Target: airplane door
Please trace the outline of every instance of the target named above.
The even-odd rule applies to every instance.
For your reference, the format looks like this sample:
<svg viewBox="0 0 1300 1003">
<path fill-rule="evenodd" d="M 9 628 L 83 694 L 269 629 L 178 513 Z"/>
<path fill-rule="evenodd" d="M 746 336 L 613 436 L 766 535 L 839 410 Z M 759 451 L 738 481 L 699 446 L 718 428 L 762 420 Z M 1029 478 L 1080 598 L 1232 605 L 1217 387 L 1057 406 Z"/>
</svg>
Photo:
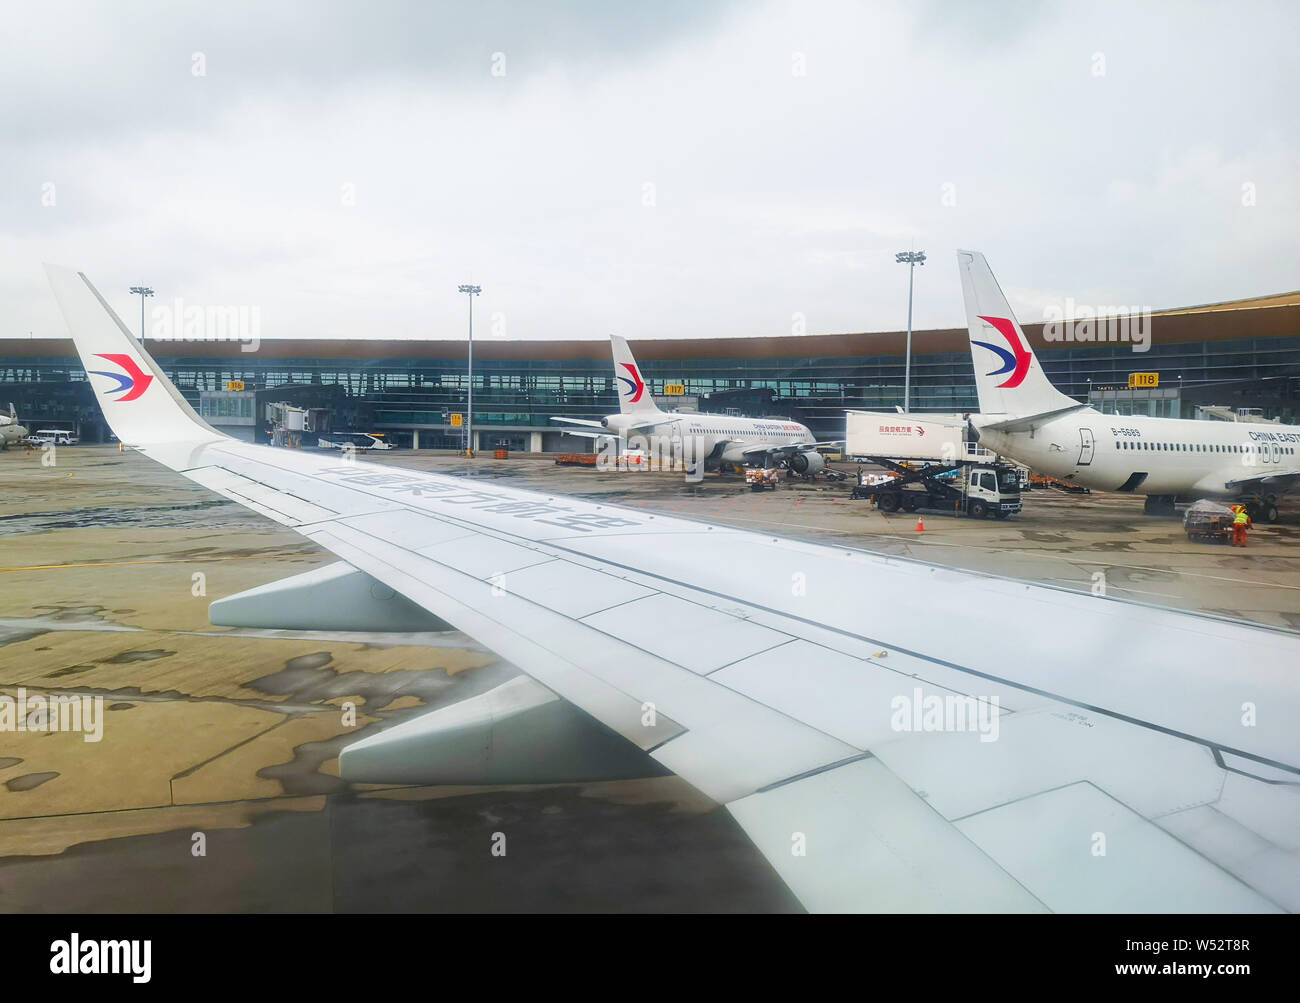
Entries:
<svg viewBox="0 0 1300 1003">
<path fill-rule="evenodd" d="M 1079 466 L 1090 465 L 1092 461 L 1094 452 L 1094 437 L 1091 428 L 1080 428 L 1081 441 L 1078 462 Z"/>
</svg>

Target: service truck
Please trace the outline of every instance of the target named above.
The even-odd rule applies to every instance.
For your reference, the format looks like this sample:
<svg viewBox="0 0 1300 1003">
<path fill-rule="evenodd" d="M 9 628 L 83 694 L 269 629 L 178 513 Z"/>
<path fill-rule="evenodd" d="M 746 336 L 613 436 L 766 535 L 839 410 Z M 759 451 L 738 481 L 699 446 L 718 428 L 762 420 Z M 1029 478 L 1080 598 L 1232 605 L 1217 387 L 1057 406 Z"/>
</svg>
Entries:
<svg viewBox="0 0 1300 1003">
<path fill-rule="evenodd" d="M 1020 483 L 1022 474 L 1016 465 L 1004 463 L 995 455 L 967 441 L 965 424 L 957 417 L 947 421 L 917 419 L 914 415 L 851 411 L 846 414 L 846 454 L 879 465 L 896 475 L 884 483 L 864 484 L 861 480 L 853 492 L 854 498 L 875 497 L 877 506 L 886 512 L 928 509 L 1003 519 L 1021 511 Z"/>
</svg>

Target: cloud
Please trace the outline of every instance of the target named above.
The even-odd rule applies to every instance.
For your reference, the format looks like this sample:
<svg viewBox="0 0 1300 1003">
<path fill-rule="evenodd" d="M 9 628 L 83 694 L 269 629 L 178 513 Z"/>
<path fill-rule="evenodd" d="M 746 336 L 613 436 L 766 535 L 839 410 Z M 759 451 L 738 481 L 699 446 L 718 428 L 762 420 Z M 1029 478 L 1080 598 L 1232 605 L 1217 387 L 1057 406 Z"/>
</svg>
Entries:
<svg viewBox="0 0 1300 1003">
<path fill-rule="evenodd" d="M 261 307 L 263 336 L 460 337 L 465 316 L 458 282 L 481 283 L 480 311 L 508 338 L 787 335 L 798 313 L 812 332 L 900 328 L 906 316 L 906 277 L 892 253 L 915 245 L 931 256 L 917 276 L 917 326 L 959 325 L 962 312 L 952 253 L 957 246 L 984 249 L 1016 305 L 1032 321 L 1050 298 L 1175 306 L 1292 288 L 1300 151 L 1289 121 L 1300 70 L 1286 51 L 1298 18 L 1282 5 L 1238 8 L 998 7 L 952 13 L 947 6 L 825 4 L 483 6 L 468 14 L 455 6 L 387 3 L 361 9 L 304 4 L 188 9 L 111 5 L 33 18 L 0 49 L 0 127 L 23 140 L 11 146 L 0 250 L 0 292 L 7 307 L 0 335 L 62 333 L 38 263 L 53 259 L 84 269 L 126 318 L 139 313 L 125 287 L 147 281 L 166 300 Z M 207 77 L 190 75 L 190 52 L 207 53 Z M 505 75 L 492 75 L 495 52 L 505 53 Z M 1255 185 L 1255 205 L 1243 205 L 1244 184 Z"/>
</svg>

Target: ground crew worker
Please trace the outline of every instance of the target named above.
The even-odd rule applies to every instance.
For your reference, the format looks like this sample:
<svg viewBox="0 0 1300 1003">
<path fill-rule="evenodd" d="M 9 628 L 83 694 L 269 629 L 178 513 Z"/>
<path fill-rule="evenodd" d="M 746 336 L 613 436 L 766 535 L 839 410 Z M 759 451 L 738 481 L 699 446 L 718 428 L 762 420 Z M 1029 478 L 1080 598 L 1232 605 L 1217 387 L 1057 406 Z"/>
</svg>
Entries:
<svg viewBox="0 0 1300 1003">
<path fill-rule="evenodd" d="M 1247 530 L 1252 524 L 1249 514 L 1244 506 L 1234 506 L 1233 533 L 1232 545 L 1245 547 Z"/>
</svg>

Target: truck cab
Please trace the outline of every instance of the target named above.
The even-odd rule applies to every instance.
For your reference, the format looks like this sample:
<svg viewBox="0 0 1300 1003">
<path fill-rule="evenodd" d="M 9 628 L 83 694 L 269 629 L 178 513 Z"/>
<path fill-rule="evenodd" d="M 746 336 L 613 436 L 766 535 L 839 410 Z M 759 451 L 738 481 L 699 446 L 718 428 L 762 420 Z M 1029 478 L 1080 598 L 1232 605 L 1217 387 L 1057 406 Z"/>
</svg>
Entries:
<svg viewBox="0 0 1300 1003">
<path fill-rule="evenodd" d="M 1007 464 L 993 463 L 971 465 L 965 469 L 964 499 L 966 512 L 974 517 L 994 516 L 1000 520 L 1021 511 L 1020 476 L 1015 467 Z"/>
</svg>

